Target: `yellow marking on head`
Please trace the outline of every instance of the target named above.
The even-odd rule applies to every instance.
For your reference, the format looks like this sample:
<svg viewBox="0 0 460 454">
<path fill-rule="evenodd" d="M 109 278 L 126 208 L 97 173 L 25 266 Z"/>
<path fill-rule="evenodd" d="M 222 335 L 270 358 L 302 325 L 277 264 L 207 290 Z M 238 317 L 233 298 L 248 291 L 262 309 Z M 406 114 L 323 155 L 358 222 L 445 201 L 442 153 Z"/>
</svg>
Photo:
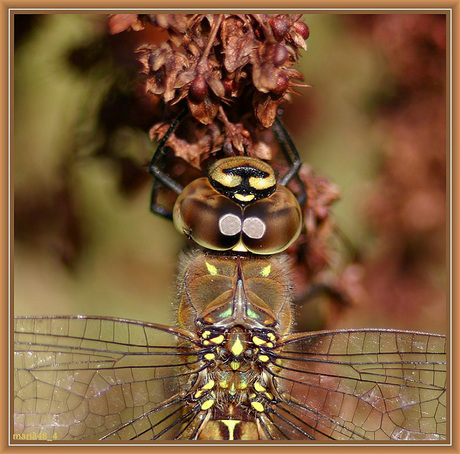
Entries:
<svg viewBox="0 0 460 454">
<path fill-rule="evenodd" d="M 241 363 L 237 361 L 232 361 L 230 365 L 233 370 L 237 370 L 240 367 Z"/>
<path fill-rule="evenodd" d="M 238 337 L 234 343 L 231 347 L 231 352 L 234 354 L 232 355 L 239 356 L 244 350 L 244 349 L 243 345 Z"/>
<path fill-rule="evenodd" d="M 215 401 L 215 399 L 210 399 L 206 401 L 201 405 L 201 409 L 203 410 L 206 410 L 210 408 L 214 405 Z"/>
<path fill-rule="evenodd" d="M 275 347 L 273 346 L 275 345 L 271 342 L 268 342 L 266 345 L 266 347 L 271 348 Z"/>
<path fill-rule="evenodd" d="M 247 252 L 248 250 L 244 244 L 242 243 L 241 238 L 236 245 L 232 248 L 232 251 L 239 252 Z"/>
<path fill-rule="evenodd" d="M 242 180 L 241 176 L 235 175 L 231 173 L 226 173 L 221 170 L 219 172 L 215 172 L 211 174 L 212 179 L 218 182 L 224 186 L 228 188 L 232 188 L 237 186 L 241 184 Z"/>
<path fill-rule="evenodd" d="M 276 336 L 272 333 L 270 331 L 267 335 L 267 337 L 270 339 L 268 340 L 274 341 L 276 340 Z"/>
<path fill-rule="evenodd" d="M 257 177 L 250 177 L 249 180 L 250 187 L 260 190 L 268 189 L 276 184 L 276 180 L 274 176 L 275 175 L 270 175 L 265 178 Z"/>
<path fill-rule="evenodd" d="M 212 380 L 210 380 L 204 385 L 203 385 L 201 389 L 208 390 L 212 389 L 214 387 L 215 383 L 215 381 L 211 379 Z"/>
<path fill-rule="evenodd" d="M 240 384 L 239 382 L 238 388 L 239 390 L 243 390 L 247 388 L 248 385 L 247 382 L 241 382 Z"/>
<path fill-rule="evenodd" d="M 204 344 L 205 346 L 210 344 L 210 341 L 206 340 L 204 340 L 203 342 L 203 346 Z"/>
<path fill-rule="evenodd" d="M 255 410 L 259 412 L 263 412 L 264 411 L 264 407 L 262 403 L 256 401 L 252 401 L 251 404 L 251 405 Z"/>
<path fill-rule="evenodd" d="M 264 393 L 266 397 L 270 400 L 273 400 L 273 395 L 271 393 L 267 392 Z"/>
<path fill-rule="evenodd" d="M 258 358 L 261 362 L 268 362 L 270 358 L 266 355 L 259 355 Z"/>
<path fill-rule="evenodd" d="M 255 382 L 254 385 L 254 389 L 259 392 L 263 392 L 267 390 L 266 389 L 264 386 L 262 386 L 260 382 Z"/>
<path fill-rule="evenodd" d="M 236 420 L 219 420 L 226 426 L 227 426 L 229 434 L 229 440 L 234 440 L 234 432 L 236 425 L 240 423 L 242 421 Z"/>
<path fill-rule="evenodd" d="M 232 381 L 232 383 L 228 392 L 229 392 L 230 395 L 235 395 L 236 393 L 236 389 L 234 384 Z"/>
<path fill-rule="evenodd" d="M 208 272 L 212 275 L 217 275 L 218 273 L 218 271 L 216 267 L 210 263 L 209 262 L 205 262 Z"/>
<path fill-rule="evenodd" d="M 271 271 L 271 265 L 269 264 L 262 269 L 261 273 L 262 277 L 268 277 L 270 275 Z"/>
<path fill-rule="evenodd" d="M 220 335 L 210 339 L 210 343 L 211 342 L 215 344 L 221 344 L 224 340 L 225 339 L 224 335 Z"/>
<path fill-rule="evenodd" d="M 202 338 L 204 339 L 206 339 L 210 336 L 211 332 L 212 331 L 206 330 L 208 331 L 204 331 L 202 334 Z"/>
<path fill-rule="evenodd" d="M 248 202 L 252 201 L 255 197 L 253 194 L 243 195 L 245 194 L 235 193 L 234 196 L 234 198 L 240 201 L 244 202 Z"/>
<path fill-rule="evenodd" d="M 219 383 L 219 387 L 225 389 L 229 387 L 229 385 L 228 380 L 221 380 Z"/>
<path fill-rule="evenodd" d="M 208 353 L 204 355 L 204 357 L 205 359 L 211 361 L 209 360 L 214 360 L 215 358 L 215 354 L 213 353 Z"/>
<path fill-rule="evenodd" d="M 252 339 L 253 343 L 258 346 L 266 344 L 266 341 L 257 336 L 254 336 Z"/>
</svg>

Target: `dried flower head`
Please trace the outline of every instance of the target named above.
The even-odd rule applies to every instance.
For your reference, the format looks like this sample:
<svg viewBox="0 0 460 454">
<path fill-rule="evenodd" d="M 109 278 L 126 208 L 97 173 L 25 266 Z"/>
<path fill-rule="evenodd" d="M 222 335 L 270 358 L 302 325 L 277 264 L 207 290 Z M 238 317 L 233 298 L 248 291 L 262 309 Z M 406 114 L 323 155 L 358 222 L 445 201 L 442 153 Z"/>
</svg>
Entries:
<svg viewBox="0 0 460 454">
<path fill-rule="evenodd" d="M 129 29 L 137 30 L 153 26 L 163 29 L 169 38 L 159 44 L 148 43 L 138 49 L 147 93 L 161 97 L 165 103 L 166 110 L 179 110 L 173 106 L 186 105 L 194 121 L 191 126 L 196 131 L 196 135 L 191 134 L 186 141 L 172 136 L 168 144 L 177 155 L 197 167 L 212 153 L 218 149 L 224 149 L 227 154 L 247 154 L 261 158 L 271 158 L 270 144 L 261 144 L 260 129 L 272 127 L 279 106 L 299 85 L 303 75 L 292 66 L 298 61 L 300 49 L 306 49 L 305 41 L 309 33 L 307 25 L 300 21 L 301 15 L 232 14 L 209 15 L 197 14 L 165 14 L 161 15 L 113 15 L 110 23 L 112 34 Z M 152 137 L 158 140 L 166 132 L 169 122 L 154 125 L 151 131 Z M 216 124 L 220 129 L 220 137 L 216 137 Z M 205 127 L 197 127 L 197 123 Z"/>
</svg>

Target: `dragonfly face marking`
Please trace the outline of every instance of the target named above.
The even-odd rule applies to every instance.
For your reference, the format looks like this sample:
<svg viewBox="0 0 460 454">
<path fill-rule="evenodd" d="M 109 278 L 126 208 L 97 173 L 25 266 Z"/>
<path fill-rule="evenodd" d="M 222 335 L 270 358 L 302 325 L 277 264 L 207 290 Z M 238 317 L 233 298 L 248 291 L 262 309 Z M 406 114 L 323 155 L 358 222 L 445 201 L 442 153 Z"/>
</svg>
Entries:
<svg viewBox="0 0 460 454">
<path fill-rule="evenodd" d="M 234 200 L 240 204 L 244 204 L 268 197 L 276 190 L 276 179 L 272 168 L 267 164 L 257 159 L 245 157 L 233 157 L 220 160 L 210 167 L 208 173 L 210 182 L 215 189 L 222 194 Z"/>
</svg>

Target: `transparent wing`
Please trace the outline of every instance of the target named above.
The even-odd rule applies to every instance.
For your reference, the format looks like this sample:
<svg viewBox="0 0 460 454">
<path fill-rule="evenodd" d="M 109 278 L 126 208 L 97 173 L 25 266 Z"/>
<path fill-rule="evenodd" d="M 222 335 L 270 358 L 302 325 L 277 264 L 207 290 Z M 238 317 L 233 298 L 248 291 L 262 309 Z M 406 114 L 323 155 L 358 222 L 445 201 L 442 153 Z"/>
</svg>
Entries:
<svg viewBox="0 0 460 454">
<path fill-rule="evenodd" d="M 133 321 L 100 317 L 44 317 L 40 318 L 19 318 L 15 320 L 14 389 L 15 434 L 44 434 L 49 439 L 137 439 L 174 438 L 174 433 L 180 430 L 183 406 L 182 396 L 185 388 L 199 372 L 199 362 L 194 337 L 182 331 L 157 325 Z"/>
<path fill-rule="evenodd" d="M 272 358 L 277 363 L 277 368 L 266 367 L 281 398 L 280 402 L 272 407 L 273 411 L 262 416 L 260 421 L 267 438 L 357 440 L 441 440 L 446 438 L 446 370 L 445 337 L 431 334 L 383 330 L 345 330 L 343 331 L 295 334 L 285 337 L 279 346 L 278 354 Z"/>
</svg>

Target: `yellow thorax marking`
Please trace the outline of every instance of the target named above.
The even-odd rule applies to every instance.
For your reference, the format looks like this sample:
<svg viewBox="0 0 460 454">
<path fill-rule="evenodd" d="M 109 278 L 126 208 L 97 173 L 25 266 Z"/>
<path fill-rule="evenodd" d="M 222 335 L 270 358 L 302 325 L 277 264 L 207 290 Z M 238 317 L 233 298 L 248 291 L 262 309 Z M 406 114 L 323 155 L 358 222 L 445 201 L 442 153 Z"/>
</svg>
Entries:
<svg viewBox="0 0 460 454">
<path fill-rule="evenodd" d="M 233 355 L 238 356 L 244 351 L 244 348 L 239 337 L 237 337 L 234 343 L 231 347 L 231 351 Z"/>
<path fill-rule="evenodd" d="M 210 343 L 211 342 L 215 344 L 220 344 L 224 341 L 225 337 L 222 334 L 210 339 Z"/>
<path fill-rule="evenodd" d="M 219 387 L 225 389 L 229 387 L 229 384 L 227 379 L 223 380 L 222 379 L 219 383 Z"/>
<path fill-rule="evenodd" d="M 270 275 L 271 271 L 271 266 L 270 264 L 266 266 L 261 270 L 261 273 L 262 277 L 268 277 Z"/>
<path fill-rule="evenodd" d="M 260 382 L 255 382 L 254 385 L 254 389 L 259 392 L 263 392 L 267 390 L 266 389 L 264 386 L 262 386 Z"/>
<path fill-rule="evenodd" d="M 198 399 L 199 398 L 203 395 L 206 390 L 212 390 L 215 384 L 215 381 L 211 379 L 197 391 L 194 395 L 194 397 Z"/>
<path fill-rule="evenodd" d="M 194 398 L 198 399 L 202 397 L 201 396 L 205 393 L 204 392 L 203 390 L 199 390 L 194 394 Z"/>
<path fill-rule="evenodd" d="M 210 399 L 206 401 L 201 405 L 201 409 L 203 410 L 206 410 L 210 408 L 214 405 L 215 401 L 215 399 Z"/>
<path fill-rule="evenodd" d="M 211 379 L 212 380 L 209 380 L 206 384 L 202 386 L 202 389 L 208 390 L 213 388 L 215 384 L 215 381 Z"/>
<path fill-rule="evenodd" d="M 237 370 L 240 367 L 241 363 L 237 361 L 232 361 L 230 365 L 233 370 Z"/>
<path fill-rule="evenodd" d="M 208 353 L 204 355 L 204 357 L 205 359 L 210 361 L 215 359 L 215 354 L 211 353 Z"/>
<path fill-rule="evenodd" d="M 264 411 L 264 407 L 262 403 L 255 401 L 251 401 L 251 405 L 255 410 L 259 412 L 263 412 Z"/>
<path fill-rule="evenodd" d="M 258 358 L 261 362 L 267 362 L 269 361 L 269 357 L 266 355 L 259 355 Z"/>
<path fill-rule="evenodd" d="M 265 340 L 260 338 L 261 337 L 255 336 L 252 339 L 253 343 L 258 346 L 263 345 L 267 343 Z"/>
<path fill-rule="evenodd" d="M 216 275 L 218 274 L 218 270 L 217 270 L 216 266 L 215 266 L 208 262 L 205 262 L 208 272 L 212 275 Z"/>
</svg>

